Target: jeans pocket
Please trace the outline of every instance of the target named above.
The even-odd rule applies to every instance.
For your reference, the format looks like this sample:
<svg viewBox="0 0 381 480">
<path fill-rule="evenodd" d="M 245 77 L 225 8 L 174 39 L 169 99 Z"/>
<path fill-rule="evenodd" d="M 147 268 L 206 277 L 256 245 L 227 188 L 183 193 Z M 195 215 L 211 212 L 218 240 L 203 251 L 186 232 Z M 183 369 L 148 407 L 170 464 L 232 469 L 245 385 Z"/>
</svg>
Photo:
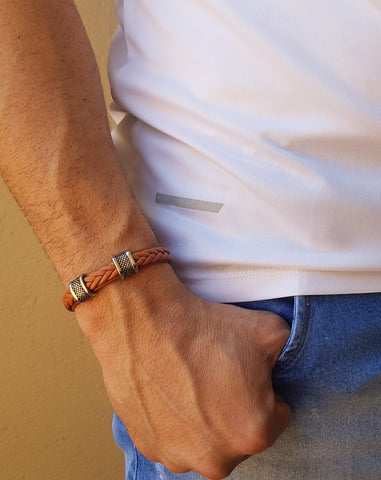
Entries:
<svg viewBox="0 0 381 480">
<path fill-rule="evenodd" d="M 310 312 L 310 297 L 306 296 L 302 296 L 294 298 L 293 318 L 291 324 L 291 331 L 288 339 L 278 358 L 273 371 L 273 376 L 276 377 L 285 373 L 290 369 L 294 367 L 298 359 L 302 354 L 308 331 Z"/>
</svg>

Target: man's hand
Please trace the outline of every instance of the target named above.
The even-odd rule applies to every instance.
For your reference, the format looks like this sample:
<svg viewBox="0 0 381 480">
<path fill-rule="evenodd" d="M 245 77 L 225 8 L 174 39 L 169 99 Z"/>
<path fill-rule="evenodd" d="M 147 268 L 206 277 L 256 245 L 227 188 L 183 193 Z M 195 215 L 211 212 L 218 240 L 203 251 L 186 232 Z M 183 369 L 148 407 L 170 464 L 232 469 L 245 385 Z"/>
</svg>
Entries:
<svg viewBox="0 0 381 480">
<path fill-rule="evenodd" d="M 271 381 L 272 368 L 289 335 L 289 325 L 277 315 L 267 312 L 255 312 L 228 305 L 208 303 L 192 295 L 177 279 L 168 265 L 149 266 L 127 281 L 117 282 L 101 291 L 98 296 L 77 308 L 77 317 L 101 364 L 109 397 L 114 408 L 126 426 L 137 448 L 150 460 L 163 462 L 167 468 L 175 472 L 194 470 L 211 479 L 225 478 L 242 460 L 271 446 L 289 422 L 289 407 L 273 393 Z"/>
</svg>

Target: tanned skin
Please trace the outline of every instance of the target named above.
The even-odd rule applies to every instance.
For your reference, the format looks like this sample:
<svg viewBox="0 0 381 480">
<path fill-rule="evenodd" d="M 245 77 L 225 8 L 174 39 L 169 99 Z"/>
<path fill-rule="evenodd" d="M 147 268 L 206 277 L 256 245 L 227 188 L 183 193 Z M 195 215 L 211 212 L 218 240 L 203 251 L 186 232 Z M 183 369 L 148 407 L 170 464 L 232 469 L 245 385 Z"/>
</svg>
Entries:
<svg viewBox="0 0 381 480">
<path fill-rule="evenodd" d="M 289 327 L 283 319 L 269 312 L 254 312 L 235 307 L 206 302 L 194 296 L 180 282 L 168 264 L 149 266 L 127 282 L 116 282 L 106 287 L 95 297 L 77 308 L 76 313 L 79 324 L 99 359 L 110 401 L 127 428 L 138 449 L 150 460 L 159 461 L 175 472 L 194 470 L 211 479 L 220 479 L 226 476 L 245 458 L 269 447 L 288 424 L 290 414 L 288 406 L 274 394 L 271 383 L 272 368 L 289 335 Z M 113 255 L 127 249 L 133 251 L 157 245 L 155 236 L 131 196 L 111 140 L 96 62 L 77 11 L 71 0 L 0 0 L 0 171 L 48 254 L 65 286 L 82 272 L 90 272 L 109 262 Z"/>
</svg>

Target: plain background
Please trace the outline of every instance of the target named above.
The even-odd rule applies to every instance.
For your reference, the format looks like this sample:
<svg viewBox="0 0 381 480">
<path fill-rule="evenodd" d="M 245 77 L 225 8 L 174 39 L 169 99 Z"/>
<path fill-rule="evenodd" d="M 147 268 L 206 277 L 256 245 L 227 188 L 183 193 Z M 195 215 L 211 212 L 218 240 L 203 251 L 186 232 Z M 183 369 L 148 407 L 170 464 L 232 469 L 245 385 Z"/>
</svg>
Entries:
<svg viewBox="0 0 381 480">
<path fill-rule="evenodd" d="M 76 323 L 75 316 L 65 311 L 60 302 L 64 288 L 30 227 L 3 182 L 0 180 L 0 315 L 1 325 L 0 348 L 0 480 L 70 480 L 118 480 L 123 478 L 123 454 L 115 445 L 111 430 L 112 411 L 106 396 L 99 366 L 87 342 Z M 113 0 L 76 0 L 95 52 L 101 72 L 104 89 L 108 90 L 106 69 L 107 53 L 116 25 Z M 106 93 L 106 102 L 110 102 L 110 95 Z"/>
</svg>

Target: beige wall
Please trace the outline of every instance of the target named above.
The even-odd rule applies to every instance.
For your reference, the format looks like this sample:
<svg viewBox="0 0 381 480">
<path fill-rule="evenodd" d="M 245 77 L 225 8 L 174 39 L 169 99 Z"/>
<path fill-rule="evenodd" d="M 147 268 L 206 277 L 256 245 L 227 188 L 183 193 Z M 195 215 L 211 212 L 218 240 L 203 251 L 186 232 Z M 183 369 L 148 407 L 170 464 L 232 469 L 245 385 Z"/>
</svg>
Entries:
<svg viewBox="0 0 381 480">
<path fill-rule="evenodd" d="M 112 412 L 105 394 L 99 368 L 88 344 L 77 326 L 75 318 L 72 314 L 65 312 L 61 305 L 62 285 L 37 240 L 4 184 L 0 181 L 0 316 L 1 324 L 0 349 L 0 480 L 27 480 L 115 480 L 123 478 L 123 455 L 114 443 L 111 431 Z M 76 0 L 97 55 L 103 78 L 103 85 L 107 85 L 105 71 L 107 51 L 115 25 L 112 0 Z"/>
</svg>

